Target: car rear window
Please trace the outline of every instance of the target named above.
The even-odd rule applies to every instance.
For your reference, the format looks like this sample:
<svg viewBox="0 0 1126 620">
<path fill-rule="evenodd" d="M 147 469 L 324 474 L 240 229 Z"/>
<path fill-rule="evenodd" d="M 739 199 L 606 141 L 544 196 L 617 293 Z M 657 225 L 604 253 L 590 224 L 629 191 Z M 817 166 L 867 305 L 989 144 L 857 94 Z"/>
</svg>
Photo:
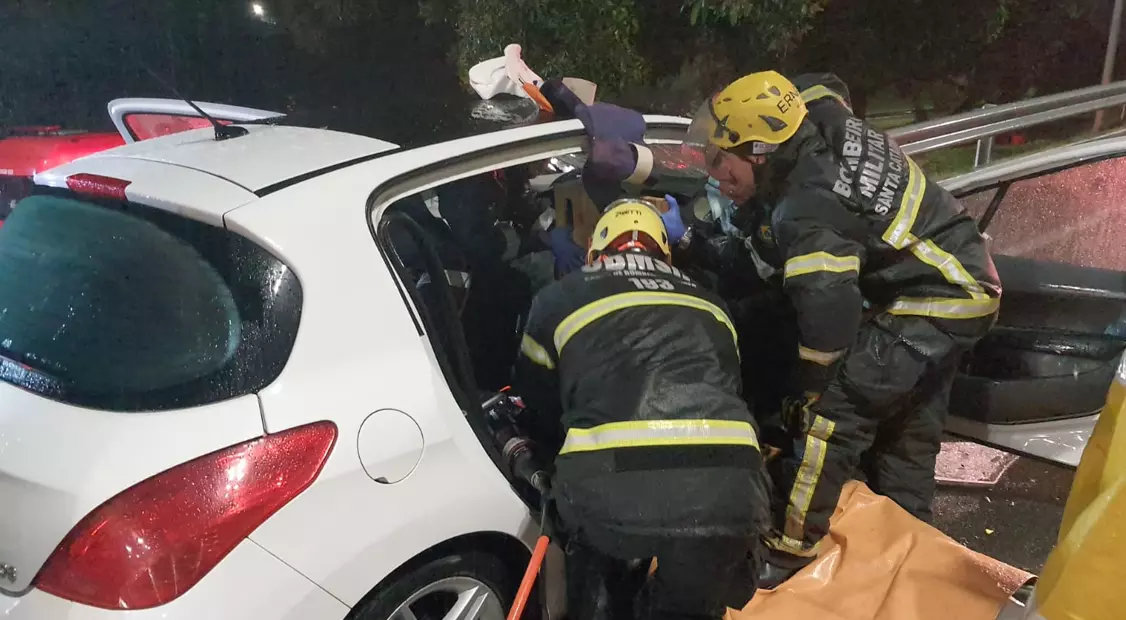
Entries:
<svg viewBox="0 0 1126 620">
<path fill-rule="evenodd" d="M 167 212 L 129 203 L 89 200 L 61 192 L 32 195 L 18 203 L 0 229 L 0 361 L 0 379 L 48 397 L 80 406 L 120 411 L 150 411 L 195 406 L 256 392 L 277 377 L 288 358 L 297 330 L 301 307 L 301 286 L 292 271 L 276 257 L 240 235 Z"/>
</svg>

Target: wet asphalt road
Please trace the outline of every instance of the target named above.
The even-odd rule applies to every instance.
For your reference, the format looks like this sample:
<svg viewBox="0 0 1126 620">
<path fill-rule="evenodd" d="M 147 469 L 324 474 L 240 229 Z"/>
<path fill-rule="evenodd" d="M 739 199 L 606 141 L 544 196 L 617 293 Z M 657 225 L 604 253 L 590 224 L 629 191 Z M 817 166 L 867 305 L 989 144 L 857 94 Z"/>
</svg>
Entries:
<svg viewBox="0 0 1126 620">
<path fill-rule="evenodd" d="M 964 488 L 940 486 L 934 505 L 934 525 L 959 542 L 970 548 L 1030 572 L 1039 573 L 1055 542 L 1074 471 L 1069 469 L 1025 458 L 1021 458 L 1008 469 L 993 488 Z"/>
</svg>

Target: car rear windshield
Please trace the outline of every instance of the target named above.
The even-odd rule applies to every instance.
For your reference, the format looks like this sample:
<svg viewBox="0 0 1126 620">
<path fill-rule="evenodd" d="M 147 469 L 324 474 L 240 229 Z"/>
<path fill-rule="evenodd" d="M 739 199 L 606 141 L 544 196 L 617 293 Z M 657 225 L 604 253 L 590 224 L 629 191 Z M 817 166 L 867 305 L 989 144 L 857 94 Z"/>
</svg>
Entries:
<svg viewBox="0 0 1126 620">
<path fill-rule="evenodd" d="M 195 406 L 256 392 L 276 378 L 289 356 L 298 326 L 302 294 L 298 279 L 278 258 L 240 235 L 163 211 L 130 203 L 90 200 L 61 192 L 32 195 L 16 204 L 0 232 L 0 379 L 53 399 L 80 406 L 119 411 L 151 411 Z"/>
</svg>

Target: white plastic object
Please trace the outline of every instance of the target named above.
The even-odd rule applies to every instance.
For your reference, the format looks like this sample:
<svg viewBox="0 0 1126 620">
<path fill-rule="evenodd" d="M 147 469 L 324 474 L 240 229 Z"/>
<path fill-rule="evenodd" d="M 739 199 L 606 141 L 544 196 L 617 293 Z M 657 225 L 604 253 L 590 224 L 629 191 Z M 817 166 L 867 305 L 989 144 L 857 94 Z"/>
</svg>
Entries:
<svg viewBox="0 0 1126 620">
<path fill-rule="evenodd" d="M 532 84 L 538 87 L 543 83 L 542 78 L 528 67 L 521 57 L 521 45 L 513 43 L 505 47 L 503 56 L 485 60 L 471 67 L 468 73 L 470 85 L 481 98 L 487 100 L 502 94 L 507 94 L 531 99 L 522 84 Z"/>
</svg>

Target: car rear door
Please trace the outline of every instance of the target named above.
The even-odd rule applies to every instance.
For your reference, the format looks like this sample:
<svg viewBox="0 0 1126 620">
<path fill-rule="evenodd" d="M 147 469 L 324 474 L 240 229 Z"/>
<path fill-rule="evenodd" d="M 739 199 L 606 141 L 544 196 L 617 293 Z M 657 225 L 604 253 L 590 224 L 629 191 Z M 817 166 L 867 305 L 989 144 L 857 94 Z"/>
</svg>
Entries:
<svg viewBox="0 0 1126 620">
<path fill-rule="evenodd" d="M 127 98 L 110 101 L 107 107 L 114 124 L 126 142 L 130 143 L 210 126 L 210 121 L 204 118 L 186 100 L 153 98 Z M 284 117 L 282 113 L 245 107 L 205 102 L 191 102 L 208 115 L 223 124 L 254 121 Z"/>
<path fill-rule="evenodd" d="M 1119 236 L 1126 227 L 1126 141 L 1114 138 L 1100 143 L 1070 146 L 986 168 L 945 182 L 986 234 L 1004 290 L 998 322 L 967 359 L 952 390 L 948 428 L 951 432 L 1016 452 L 1075 467 L 1089 437 L 1126 344 L 1126 248 Z"/>
</svg>

